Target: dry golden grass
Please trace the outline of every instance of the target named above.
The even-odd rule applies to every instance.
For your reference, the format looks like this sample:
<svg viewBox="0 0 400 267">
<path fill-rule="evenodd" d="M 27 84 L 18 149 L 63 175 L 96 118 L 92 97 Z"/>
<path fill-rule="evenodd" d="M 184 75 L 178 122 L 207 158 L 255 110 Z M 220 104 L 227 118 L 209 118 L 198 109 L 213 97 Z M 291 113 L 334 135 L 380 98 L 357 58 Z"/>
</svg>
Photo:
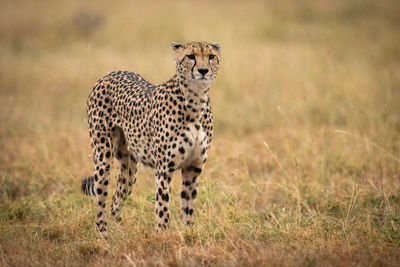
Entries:
<svg viewBox="0 0 400 267">
<path fill-rule="evenodd" d="M 313 0 L 282 3 L 278 1 L 160 1 L 66 1 L 3 1 L 0 18 L 0 266 L 74 265 L 217 265 L 298 265 L 303 266 L 326 265 L 398 265 L 400 260 L 400 35 L 399 1 L 321 1 Z M 85 117 L 85 103 L 92 85 L 106 72 L 118 69 L 136 71 L 155 84 L 173 76 L 174 68 L 169 46 L 171 41 L 183 42 L 193 40 L 217 41 L 224 51 L 221 70 L 211 92 L 215 123 L 215 138 L 201 182 L 196 209 L 196 220 L 193 228 L 185 228 L 178 222 L 180 174 L 174 175 L 170 230 L 158 236 L 154 232 L 153 197 L 154 183 L 150 170 L 141 170 L 133 195 L 124 206 L 122 223 L 111 223 L 112 235 L 109 242 L 103 241 L 95 231 L 94 220 L 95 209 L 93 201 L 79 192 L 81 178 L 92 173 L 88 132 Z"/>
</svg>

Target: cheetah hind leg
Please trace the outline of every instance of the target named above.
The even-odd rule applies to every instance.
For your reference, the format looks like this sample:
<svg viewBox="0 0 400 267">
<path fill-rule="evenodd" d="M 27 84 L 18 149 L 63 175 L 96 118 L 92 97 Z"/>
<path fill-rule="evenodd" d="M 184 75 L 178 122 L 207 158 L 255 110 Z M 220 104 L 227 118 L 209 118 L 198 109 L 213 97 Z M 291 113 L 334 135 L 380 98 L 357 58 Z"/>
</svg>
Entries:
<svg viewBox="0 0 400 267">
<path fill-rule="evenodd" d="M 90 178 L 85 182 L 89 184 L 90 192 L 95 194 L 97 201 L 98 210 L 97 215 L 96 224 L 100 233 L 104 238 L 108 238 L 108 227 L 105 214 L 106 212 L 106 202 L 108 194 L 108 186 L 109 182 L 110 170 L 112 162 L 112 158 L 105 156 L 112 153 L 110 140 L 107 136 L 107 134 L 102 134 L 99 138 L 100 142 L 93 146 L 93 155 L 95 166 L 95 170 L 93 180 Z M 92 180 L 94 185 L 91 185 Z"/>
<path fill-rule="evenodd" d="M 130 158 L 126 139 L 122 129 L 118 127 L 116 127 L 113 132 L 113 141 L 114 155 L 118 162 L 118 175 L 117 186 L 114 193 L 112 200 L 111 209 L 111 216 L 117 221 L 121 221 L 121 217 L 120 214 L 123 203 L 132 192 L 133 185 L 136 181 L 137 166 L 133 158 Z"/>
</svg>

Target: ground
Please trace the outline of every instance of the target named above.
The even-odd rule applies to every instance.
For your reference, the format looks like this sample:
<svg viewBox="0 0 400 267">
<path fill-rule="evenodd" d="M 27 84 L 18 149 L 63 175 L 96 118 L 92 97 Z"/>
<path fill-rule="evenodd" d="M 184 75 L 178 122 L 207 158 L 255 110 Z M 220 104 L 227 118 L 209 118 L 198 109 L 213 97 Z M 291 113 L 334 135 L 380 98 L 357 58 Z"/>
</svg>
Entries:
<svg viewBox="0 0 400 267">
<path fill-rule="evenodd" d="M 292 5 L 278 1 L 239 1 L 165 2 L 101 1 L 96 3 L 76 1 L 66 3 L 50 1 L 4 1 L 0 14 L 0 266 L 40 265 L 177 265 L 181 266 L 196 265 L 351 265 L 396 266 L 400 261 L 400 38 L 398 33 L 400 4 L 396 1 L 327 1 L 308 0 Z M 95 203 L 80 192 L 80 179 L 91 174 L 93 166 L 85 117 L 86 99 L 95 81 L 107 72 L 118 69 L 135 71 L 153 83 L 160 83 L 172 77 L 174 69 L 169 43 L 192 41 L 218 42 L 222 50 L 221 68 L 210 93 L 214 117 L 214 139 L 199 186 L 195 223 L 192 228 L 182 226 L 179 219 L 180 174 L 174 175 L 171 202 L 171 223 L 167 233 L 156 235 L 154 229 L 154 181 L 150 170 L 140 170 L 135 190 L 123 209 L 123 222 L 111 224 L 112 235 L 107 243 L 94 231 Z"/>
</svg>

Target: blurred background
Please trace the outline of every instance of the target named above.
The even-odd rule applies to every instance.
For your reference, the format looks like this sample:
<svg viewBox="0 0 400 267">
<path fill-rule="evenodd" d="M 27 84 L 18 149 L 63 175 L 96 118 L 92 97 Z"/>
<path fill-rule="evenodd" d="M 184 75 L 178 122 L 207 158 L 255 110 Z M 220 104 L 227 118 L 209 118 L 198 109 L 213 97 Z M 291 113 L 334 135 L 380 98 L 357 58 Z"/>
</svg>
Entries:
<svg viewBox="0 0 400 267">
<path fill-rule="evenodd" d="M 322 244 L 331 238 L 340 250 L 343 242 L 356 251 L 356 260 L 388 259 L 382 263 L 395 263 L 394 252 L 389 249 L 385 257 L 372 249 L 365 253 L 365 245 L 399 249 L 400 241 L 399 223 L 400 191 L 400 3 L 394 0 L 366 1 L 210 1 L 8 1 L 2 1 L 0 13 L 0 190 L 1 243 L 4 255 L 22 245 L 32 258 L 21 252 L 21 264 L 34 259 L 54 263 L 52 256 L 41 258 L 37 248 L 28 244 L 35 240 L 40 247 L 52 242 L 53 234 L 66 242 L 65 249 L 54 248 L 55 254 L 76 258 L 71 243 L 83 245 L 84 262 L 92 260 L 82 242 L 86 236 L 78 233 L 82 224 L 92 232 L 92 223 L 87 216 L 78 216 L 75 210 L 90 210 L 89 202 L 79 194 L 80 178 L 92 174 L 92 162 L 85 114 L 87 97 L 94 83 L 107 72 L 115 70 L 129 70 L 140 74 L 148 81 L 158 84 L 168 80 L 175 72 L 170 42 L 206 41 L 220 43 L 222 50 L 221 68 L 210 93 L 214 117 L 214 139 L 200 191 L 208 194 L 199 199 L 199 216 L 218 217 L 215 225 L 226 225 L 220 232 L 242 233 L 243 229 L 231 222 L 250 223 L 251 215 L 239 216 L 249 212 L 255 216 L 265 215 L 261 225 L 251 237 L 242 237 L 255 247 L 266 239 L 269 245 L 299 246 L 299 240 L 319 240 Z M 129 205 L 146 205 L 146 228 L 132 228 L 139 233 L 152 228 L 152 196 L 153 184 L 151 172 L 145 170 L 139 174 L 136 196 Z M 178 221 L 179 179 L 175 180 L 174 215 Z M 216 236 L 210 233 L 204 240 L 222 247 Z M 67 227 L 60 217 L 80 218 Z M 314 228 L 309 228 L 309 218 L 317 215 Z M 247 263 L 243 258 L 233 258 L 232 264 Z M 133 247 L 118 248 L 125 253 Z M 351 226 L 341 227 L 351 219 Z M 300 256 L 293 253 L 293 263 Z M 271 212 L 277 219 L 272 221 Z M 327 235 L 319 236 L 325 230 Z"/>
</svg>

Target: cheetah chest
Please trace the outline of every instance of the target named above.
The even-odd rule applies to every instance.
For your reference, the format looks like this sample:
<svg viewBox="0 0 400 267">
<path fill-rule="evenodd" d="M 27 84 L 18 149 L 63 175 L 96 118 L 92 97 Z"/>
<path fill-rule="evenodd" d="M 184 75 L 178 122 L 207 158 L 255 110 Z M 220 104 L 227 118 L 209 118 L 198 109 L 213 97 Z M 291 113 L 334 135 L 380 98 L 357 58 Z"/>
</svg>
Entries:
<svg viewBox="0 0 400 267">
<path fill-rule="evenodd" d="M 185 129 L 178 140 L 178 155 L 180 155 L 180 167 L 185 167 L 191 164 L 195 161 L 199 161 L 203 162 L 207 155 L 207 136 L 205 132 L 200 124 L 193 123 L 189 123 L 185 128 Z"/>
</svg>

